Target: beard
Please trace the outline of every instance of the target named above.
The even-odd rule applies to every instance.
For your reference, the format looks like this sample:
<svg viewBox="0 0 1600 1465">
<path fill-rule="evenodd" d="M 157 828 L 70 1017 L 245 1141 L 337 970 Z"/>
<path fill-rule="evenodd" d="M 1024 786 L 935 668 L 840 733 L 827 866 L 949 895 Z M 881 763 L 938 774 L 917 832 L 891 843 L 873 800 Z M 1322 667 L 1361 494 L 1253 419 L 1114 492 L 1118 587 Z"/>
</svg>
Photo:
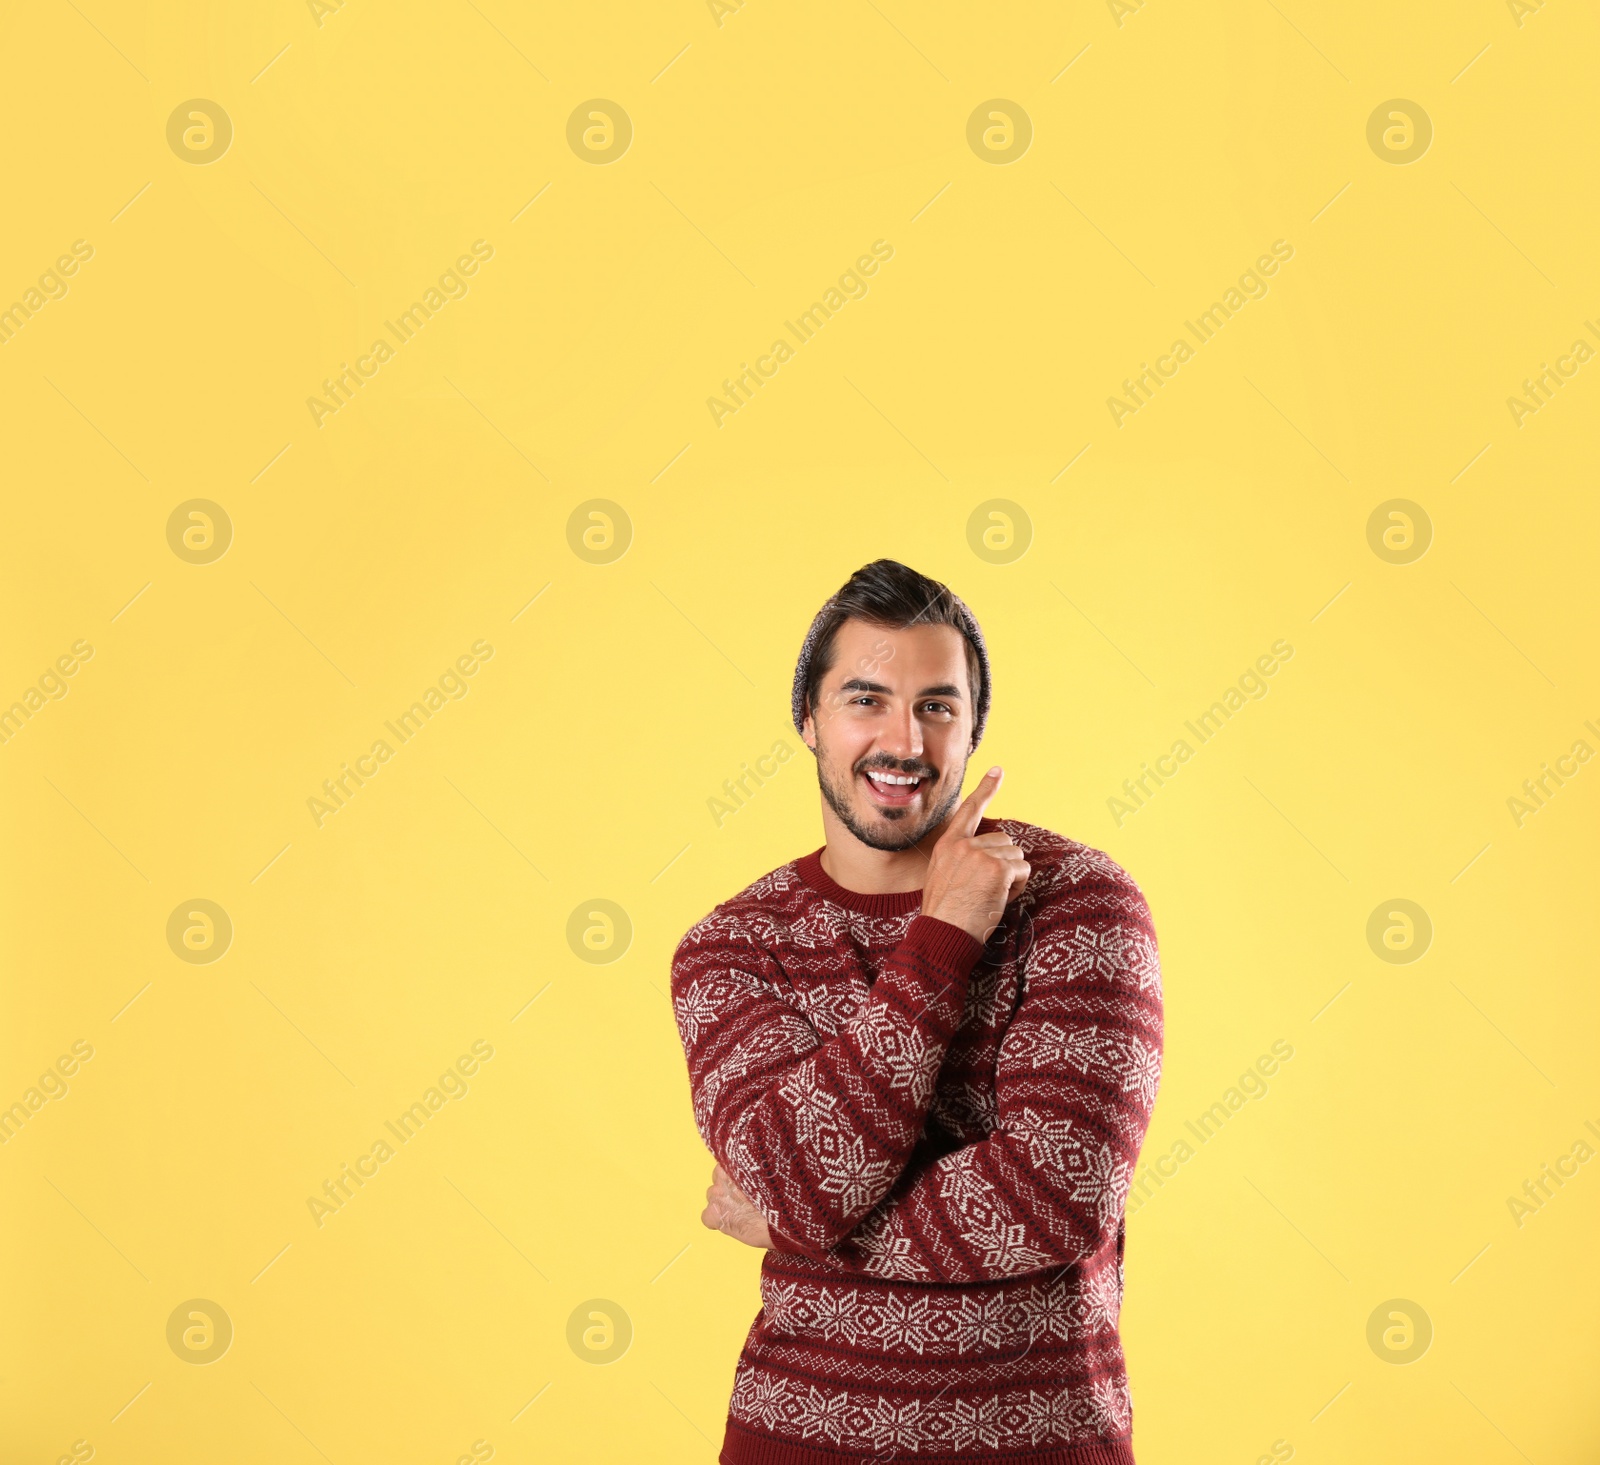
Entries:
<svg viewBox="0 0 1600 1465">
<path fill-rule="evenodd" d="M 910 808 L 876 808 L 870 822 L 856 812 L 854 777 L 869 768 L 924 776 L 926 786 L 938 775 L 926 764 L 911 761 L 900 763 L 880 758 L 863 760 L 848 772 L 840 774 L 830 758 L 819 754 L 817 761 L 819 784 L 825 801 L 847 830 L 864 845 L 880 851 L 900 852 L 913 848 L 949 817 L 958 803 L 964 769 L 942 801 L 917 818 Z"/>
</svg>

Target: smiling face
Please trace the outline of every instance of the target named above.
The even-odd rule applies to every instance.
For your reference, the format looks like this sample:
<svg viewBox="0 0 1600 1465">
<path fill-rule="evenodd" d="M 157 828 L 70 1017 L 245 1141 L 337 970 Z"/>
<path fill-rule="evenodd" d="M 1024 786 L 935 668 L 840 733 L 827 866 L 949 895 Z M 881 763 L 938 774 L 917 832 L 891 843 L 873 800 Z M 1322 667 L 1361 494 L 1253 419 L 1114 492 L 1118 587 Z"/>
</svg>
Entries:
<svg viewBox="0 0 1600 1465">
<path fill-rule="evenodd" d="M 948 818 L 959 800 L 973 727 L 974 710 L 965 639 L 954 626 L 926 624 L 894 629 L 851 618 L 838 627 L 832 649 L 832 660 L 804 723 L 804 738 L 817 755 L 819 783 L 829 809 L 851 835 L 874 850 L 909 850 Z"/>
</svg>

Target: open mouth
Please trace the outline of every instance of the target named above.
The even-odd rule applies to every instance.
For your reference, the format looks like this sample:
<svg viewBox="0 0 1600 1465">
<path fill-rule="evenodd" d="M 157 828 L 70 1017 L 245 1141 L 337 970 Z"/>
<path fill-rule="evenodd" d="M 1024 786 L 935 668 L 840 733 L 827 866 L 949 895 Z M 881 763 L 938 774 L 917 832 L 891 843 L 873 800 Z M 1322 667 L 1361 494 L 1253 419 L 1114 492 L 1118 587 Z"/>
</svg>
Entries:
<svg viewBox="0 0 1600 1465">
<path fill-rule="evenodd" d="M 922 788 L 929 781 L 924 775 L 909 775 L 881 769 L 872 769 L 860 775 L 869 791 L 869 796 L 875 804 L 890 808 L 906 807 L 916 801 Z"/>
</svg>

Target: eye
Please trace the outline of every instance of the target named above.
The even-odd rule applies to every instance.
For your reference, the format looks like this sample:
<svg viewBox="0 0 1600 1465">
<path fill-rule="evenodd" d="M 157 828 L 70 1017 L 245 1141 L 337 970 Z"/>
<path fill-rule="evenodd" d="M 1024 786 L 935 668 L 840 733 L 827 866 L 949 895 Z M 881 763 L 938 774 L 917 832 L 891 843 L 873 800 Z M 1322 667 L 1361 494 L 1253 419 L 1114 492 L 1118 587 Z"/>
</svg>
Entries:
<svg viewBox="0 0 1600 1465">
<path fill-rule="evenodd" d="M 941 702 L 933 701 L 923 703 L 923 710 L 927 711 L 931 710 L 937 713 L 942 713 L 948 715 L 953 715 L 952 710 L 949 705 Z"/>
</svg>

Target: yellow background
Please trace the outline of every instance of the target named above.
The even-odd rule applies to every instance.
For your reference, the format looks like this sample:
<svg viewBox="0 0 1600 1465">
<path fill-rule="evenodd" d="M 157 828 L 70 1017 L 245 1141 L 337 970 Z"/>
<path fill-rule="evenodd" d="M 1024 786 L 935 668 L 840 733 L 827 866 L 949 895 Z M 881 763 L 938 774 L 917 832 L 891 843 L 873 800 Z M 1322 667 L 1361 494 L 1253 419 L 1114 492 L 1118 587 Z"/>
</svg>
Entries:
<svg viewBox="0 0 1600 1465">
<path fill-rule="evenodd" d="M 1598 317 L 1594 11 L 1573 1 L 1412 6 L 1303 0 L 981 8 L 850 3 L 522 7 L 499 0 L 349 0 L 339 9 L 51 0 L 8 16 L 1 304 L 20 298 L 77 238 L 94 256 L 0 351 L 7 424 L 0 699 L 13 701 L 80 637 L 95 655 L 1 750 L 5 993 L 0 1104 L 12 1104 L 78 1039 L 96 1054 L 0 1151 L 6 1253 L 0 1415 L 5 1462 L 50 1462 L 85 1439 L 105 1461 L 453 1461 L 481 1439 L 506 1461 L 713 1460 L 760 1259 L 697 1221 L 711 1162 L 696 1135 L 666 986 L 674 943 L 715 902 L 821 841 L 812 765 L 802 753 L 719 828 L 706 802 L 789 729 L 788 678 L 808 617 L 857 564 L 888 553 L 950 582 L 982 618 L 996 665 L 996 707 L 981 758 L 1010 770 L 994 813 L 1034 821 L 1111 852 L 1146 890 L 1164 954 L 1168 1064 L 1145 1158 L 1165 1153 L 1275 1039 L 1296 1057 L 1131 1218 L 1125 1331 L 1141 1463 L 1253 1461 L 1283 1440 L 1304 1461 L 1594 1459 L 1599 1166 L 1585 1167 L 1519 1228 L 1506 1201 L 1596 1123 L 1593 834 L 1600 766 L 1590 765 L 1518 828 L 1505 801 L 1600 719 L 1594 640 L 1596 360 L 1519 425 L 1506 400 Z M 1106 801 L 1280 637 L 1295 655 L 1209 746 L 1119 828 Z M 1106 400 L 1281 238 L 1294 258 L 1148 405 L 1116 426 Z M 480 238 L 494 258 L 350 403 L 317 425 L 305 402 Z M 706 400 L 881 238 L 894 257 L 740 412 L 716 425 Z M 320 828 L 306 803 L 479 638 L 495 653 L 423 731 Z M 496 1057 L 320 1229 L 306 1202 L 480 1038 Z M 181 962 L 165 939 L 169 914 L 200 897 L 229 913 L 233 944 L 213 965 Z M 1395 897 L 1421 904 L 1435 931 L 1420 961 L 1387 964 L 1367 944 L 1368 915 Z M 168 546 L 168 515 L 196 497 L 225 507 L 233 541 L 214 564 L 187 564 Z M 1415 563 L 1388 564 L 1368 546 L 1368 516 L 1395 497 L 1424 506 L 1433 540 Z M 582 962 L 565 935 L 572 911 L 602 897 L 628 913 L 632 945 L 612 964 Z M 200 1367 L 167 1346 L 168 1315 L 195 1297 L 232 1318 L 232 1348 Z M 1432 1318 L 1430 1351 L 1397 1367 L 1367 1345 L 1368 1316 L 1396 1297 Z M 632 118 L 629 151 L 597 166 L 567 144 L 568 115 L 598 96 Z M 997 167 L 967 145 L 968 116 L 994 97 L 1032 119 L 1029 151 Z M 167 144 L 168 115 L 198 97 L 232 118 L 229 151 L 197 166 Z M 1429 151 L 1398 166 L 1368 146 L 1367 118 L 1394 97 L 1432 118 Z M 567 1345 L 568 1316 L 594 1298 L 632 1320 L 627 1354 L 597 1367 Z M 573 552 L 568 516 L 593 498 L 623 506 L 632 542 L 608 565 Z M 970 548 L 968 516 L 992 498 L 1024 509 L 1026 554 L 997 564 Z"/>
</svg>

